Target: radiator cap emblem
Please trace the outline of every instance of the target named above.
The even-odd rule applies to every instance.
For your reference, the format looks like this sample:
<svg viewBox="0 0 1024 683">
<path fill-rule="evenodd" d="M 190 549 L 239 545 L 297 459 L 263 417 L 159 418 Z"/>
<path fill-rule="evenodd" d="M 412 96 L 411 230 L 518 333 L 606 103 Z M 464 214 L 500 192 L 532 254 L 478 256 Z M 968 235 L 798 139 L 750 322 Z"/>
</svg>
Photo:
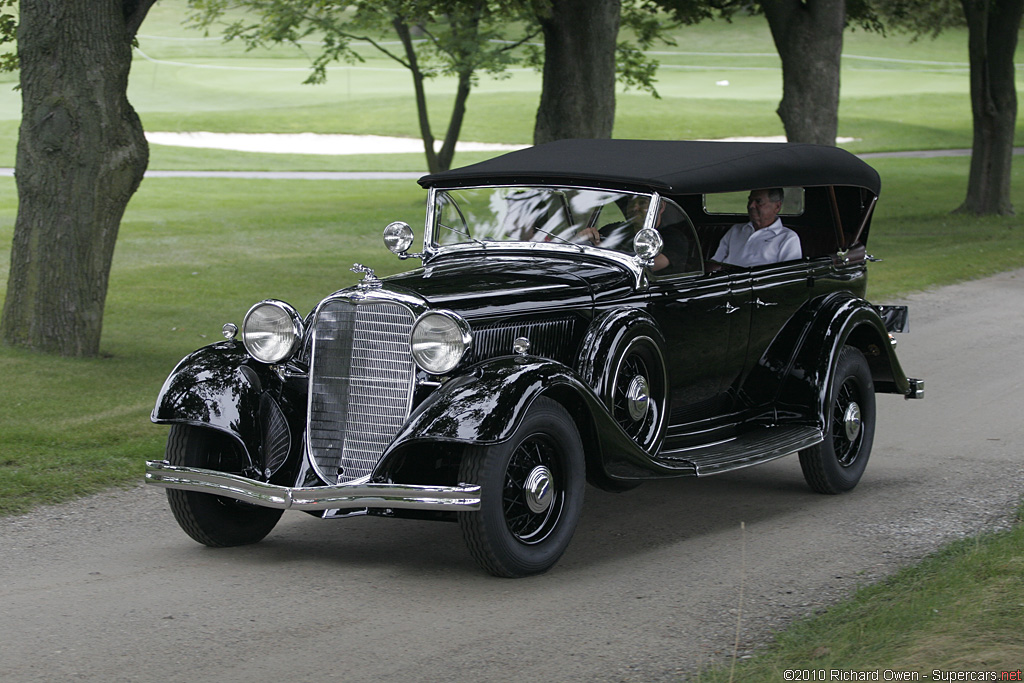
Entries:
<svg viewBox="0 0 1024 683">
<path fill-rule="evenodd" d="M 372 268 L 356 263 L 350 270 L 355 273 L 362 273 L 364 277 L 357 285 L 360 290 L 376 289 L 382 287 L 382 282 L 376 276 Z"/>
</svg>

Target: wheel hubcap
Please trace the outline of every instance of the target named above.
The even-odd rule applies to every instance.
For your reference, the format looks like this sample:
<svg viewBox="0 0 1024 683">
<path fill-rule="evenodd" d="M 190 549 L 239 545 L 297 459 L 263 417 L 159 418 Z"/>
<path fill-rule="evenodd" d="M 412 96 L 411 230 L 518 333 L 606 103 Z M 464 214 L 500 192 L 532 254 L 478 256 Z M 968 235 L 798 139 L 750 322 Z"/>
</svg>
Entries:
<svg viewBox="0 0 1024 683">
<path fill-rule="evenodd" d="M 547 510 L 551 505 L 553 498 L 552 476 L 550 470 L 542 464 L 532 470 L 527 477 L 524 487 L 524 491 L 526 503 L 531 512 L 538 514 Z"/>
<path fill-rule="evenodd" d="M 861 411 L 859 405 L 855 402 L 851 402 L 846 408 L 844 416 L 844 422 L 845 434 L 848 441 L 852 442 L 856 440 L 860 433 L 862 425 Z"/>
<path fill-rule="evenodd" d="M 637 375 L 631 380 L 626 393 L 626 403 L 629 415 L 634 422 L 642 420 L 646 416 L 649 406 L 649 388 L 648 383 L 645 377 L 641 375 Z"/>
</svg>

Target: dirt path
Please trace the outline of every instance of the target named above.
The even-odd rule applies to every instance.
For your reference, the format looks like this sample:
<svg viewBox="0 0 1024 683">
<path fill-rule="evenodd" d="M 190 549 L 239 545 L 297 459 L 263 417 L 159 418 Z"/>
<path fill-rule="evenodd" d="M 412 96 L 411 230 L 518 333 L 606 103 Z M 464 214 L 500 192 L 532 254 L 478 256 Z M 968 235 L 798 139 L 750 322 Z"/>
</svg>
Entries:
<svg viewBox="0 0 1024 683">
<path fill-rule="evenodd" d="M 104 494 L 0 522 L 0 679 L 14 681 L 311 681 L 568 680 L 669 681 L 731 651 L 742 592 L 742 649 L 763 641 L 769 631 L 848 594 L 855 586 L 880 578 L 953 538 L 1006 524 L 1024 489 L 1023 365 L 1019 360 L 1024 328 L 1024 270 L 916 296 L 910 301 L 912 332 L 901 337 L 900 357 L 909 374 L 927 379 L 927 398 L 921 402 L 880 395 L 876 445 L 864 480 L 852 494 L 827 498 L 807 491 L 795 457 L 706 480 L 658 482 L 618 495 L 588 489 L 582 523 L 568 552 L 550 574 L 526 580 L 498 580 L 480 573 L 467 556 L 457 526 L 371 518 L 327 522 L 290 512 L 265 542 L 242 549 L 213 550 L 197 545 L 177 529 L 160 490 L 143 487 Z"/>
</svg>

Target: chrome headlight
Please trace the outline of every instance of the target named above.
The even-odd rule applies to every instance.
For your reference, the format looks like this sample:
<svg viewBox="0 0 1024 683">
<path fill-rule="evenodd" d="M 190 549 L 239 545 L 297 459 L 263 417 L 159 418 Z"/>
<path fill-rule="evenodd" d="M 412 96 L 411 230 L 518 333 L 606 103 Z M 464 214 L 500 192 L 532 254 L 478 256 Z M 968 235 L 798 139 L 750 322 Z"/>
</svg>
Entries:
<svg viewBox="0 0 1024 683">
<path fill-rule="evenodd" d="M 472 341 L 469 325 L 465 320 L 453 312 L 441 310 L 427 312 L 420 316 L 412 328 L 410 339 L 412 355 L 417 365 L 430 374 L 444 374 L 454 369 L 470 346 Z"/>
<path fill-rule="evenodd" d="M 400 255 L 406 253 L 411 246 L 414 240 L 414 234 L 410 226 L 406 223 L 399 221 L 388 224 L 385 228 L 383 234 L 383 240 L 386 247 L 392 252 Z"/>
<path fill-rule="evenodd" d="M 300 345 L 303 335 L 303 321 L 295 309 L 285 302 L 274 300 L 267 300 L 254 305 L 245 316 L 242 327 L 242 340 L 247 351 L 256 359 L 265 363 L 277 363 L 291 356 Z"/>
</svg>

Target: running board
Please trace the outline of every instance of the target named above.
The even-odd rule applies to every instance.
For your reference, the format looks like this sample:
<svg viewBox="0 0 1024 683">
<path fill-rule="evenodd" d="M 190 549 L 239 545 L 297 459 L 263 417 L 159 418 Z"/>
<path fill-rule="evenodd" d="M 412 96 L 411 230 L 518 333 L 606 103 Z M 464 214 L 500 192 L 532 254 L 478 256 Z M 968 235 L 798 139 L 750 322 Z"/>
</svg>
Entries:
<svg viewBox="0 0 1024 683">
<path fill-rule="evenodd" d="M 815 427 L 801 426 L 788 426 L 757 429 L 727 440 L 693 447 L 673 449 L 669 447 L 659 453 L 655 460 L 661 464 L 674 468 L 692 467 L 696 476 L 705 476 L 734 470 L 758 464 L 788 455 L 820 443 L 824 439 L 821 430 Z"/>
</svg>

